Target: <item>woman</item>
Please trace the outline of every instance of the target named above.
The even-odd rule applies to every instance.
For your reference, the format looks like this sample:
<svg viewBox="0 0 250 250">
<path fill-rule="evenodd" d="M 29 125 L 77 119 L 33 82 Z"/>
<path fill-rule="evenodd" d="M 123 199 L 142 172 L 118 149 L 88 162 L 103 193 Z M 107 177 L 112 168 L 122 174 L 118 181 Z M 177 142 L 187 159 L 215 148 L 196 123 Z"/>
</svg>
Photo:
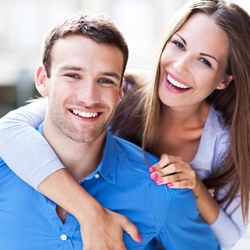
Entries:
<svg viewBox="0 0 250 250">
<path fill-rule="evenodd" d="M 237 5 L 227 3 L 223 1 L 199 1 L 190 2 L 179 12 L 166 37 L 159 58 L 154 79 L 150 84 L 146 84 L 128 79 L 125 88 L 125 95 L 123 101 L 119 106 L 111 129 L 114 133 L 140 145 L 145 149 L 162 158 L 159 163 L 149 168 L 151 178 L 159 185 L 166 184 L 171 188 L 191 188 L 197 199 L 198 207 L 203 218 L 210 225 L 222 247 L 232 247 L 245 231 L 244 221 L 247 222 L 249 206 L 249 172 L 248 168 L 250 143 L 248 141 L 249 135 L 250 81 L 250 19 L 248 14 Z M 35 179 L 29 173 L 28 158 L 24 161 L 23 151 L 18 140 L 27 133 L 16 128 L 16 124 L 21 127 L 31 136 L 31 132 L 36 142 L 33 146 L 29 139 L 29 153 L 34 154 L 39 140 L 43 142 L 42 150 L 50 150 L 38 133 L 19 121 L 23 120 L 35 127 L 42 121 L 44 111 L 33 114 L 32 108 L 22 107 L 28 114 L 25 119 L 22 111 L 11 116 L 17 120 L 8 122 L 8 116 L 2 120 L 1 131 L 1 154 L 4 160 L 23 178 L 43 193 L 69 211 L 78 218 L 81 225 L 85 225 L 92 222 L 86 220 L 87 211 L 85 201 L 81 195 L 87 195 L 78 186 L 65 170 L 57 170 L 62 168 L 61 163 L 56 163 L 57 168 L 51 170 L 55 156 L 51 151 L 52 158 L 48 160 L 50 164 L 38 161 L 29 168 L 33 171 L 39 171 L 43 174 L 34 174 L 38 179 L 35 183 L 31 183 L 30 178 Z M 23 162 L 19 168 L 8 157 L 8 148 L 18 150 Z M 88 212 L 106 219 L 104 213 L 99 209 Z M 62 176 L 65 181 L 58 183 L 58 176 Z M 74 192 L 75 197 L 71 199 L 70 192 Z M 82 228 L 84 238 L 87 232 Z M 12 138 L 13 131 L 18 134 Z M 101 225 L 99 233 L 103 236 Z M 59 195 L 57 190 L 64 190 Z M 85 214 L 80 210 L 85 207 Z M 40 109 L 45 110 L 43 104 Z M 31 105 L 42 105 L 39 103 Z"/>
</svg>

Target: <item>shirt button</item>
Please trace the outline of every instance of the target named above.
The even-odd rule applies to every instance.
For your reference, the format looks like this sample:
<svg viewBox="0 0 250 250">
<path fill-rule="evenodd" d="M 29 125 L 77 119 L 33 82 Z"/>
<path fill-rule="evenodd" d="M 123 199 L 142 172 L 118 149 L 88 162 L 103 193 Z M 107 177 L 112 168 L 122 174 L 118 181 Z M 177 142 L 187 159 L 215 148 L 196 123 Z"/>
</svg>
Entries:
<svg viewBox="0 0 250 250">
<path fill-rule="evenodd" d="M 95 178 L 99 178 L 100 176 L 97 172 L 95 175 Z"/>
<path fill-rule="evenodd" d="M 60 237 L 62 241 L 66 241 L 67 239 L 67 235 L 66 234 L 62 234 Z"/>
</svg>

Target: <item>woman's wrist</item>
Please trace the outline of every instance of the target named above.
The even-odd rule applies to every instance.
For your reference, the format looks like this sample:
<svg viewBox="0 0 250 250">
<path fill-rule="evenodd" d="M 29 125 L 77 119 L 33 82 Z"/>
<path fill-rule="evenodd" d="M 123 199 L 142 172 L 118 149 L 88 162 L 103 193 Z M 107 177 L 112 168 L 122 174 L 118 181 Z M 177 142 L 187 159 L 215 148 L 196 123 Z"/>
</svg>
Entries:
<svg viewBox="0 0 250 250">
<path fill-rule="evenodd" d="M 196 173 L 196 184 L 194 188 L 193 187 L 192 191 L 196 199 L 199 198 L 201 189 L 201 185 L 203 185 L 202 181 L 201 181 L 197 175 Z"/>
</svg>

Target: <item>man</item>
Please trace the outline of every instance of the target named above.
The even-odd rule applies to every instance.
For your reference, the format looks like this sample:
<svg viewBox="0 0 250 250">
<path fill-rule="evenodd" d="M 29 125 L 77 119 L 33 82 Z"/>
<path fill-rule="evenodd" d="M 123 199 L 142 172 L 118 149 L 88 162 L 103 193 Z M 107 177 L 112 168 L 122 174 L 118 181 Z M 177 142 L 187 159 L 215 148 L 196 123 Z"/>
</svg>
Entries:
<svg viewBox="0 0 250 250">
<path fill-rule="evenodd" d="M 46 138 L 70 173 L 83 187 L 105 207 L 126 216 L 138 227 L 142 238 L 140 242 L 133 241 L 128 234 L 124 233 L 124 241 L 127 249 L 156 249 L 156 239 L 166 248 L 171 250 L 178 249 L 220 249 L 208 225 L 203 222 L 198 213 L 194 196 L 190 190 L 179 190 L 169 189 L 165 186 L 158 186 L 149 179 L 148 167 L 145 162 L 140 148 L 128 142 L 113 136 L 106 130 L 122 97 L 122 80 L 128 57 L 127 46 L 122 36 L 114 26 L 107 20 L 98 17 L 94 18 L 80 14 L 72 17 L 55 27 L 47 36 L 43 50 L 43 65 L 38 68 L 36 74 L 36 87 L 43 97 L 47 97 L 48 107 L 44 122 L 37 129 Z M 10 170 L 3 160 L 0 160 L 0 244 L 2 249 L 9 250 L 79 249 L 84 249 L 84 243 L 81 239 L 80 227 L 76 218 L 25 183 Z M 147 153 L 147 158 L 152 165 L 158 160 Z"/>
</svg>

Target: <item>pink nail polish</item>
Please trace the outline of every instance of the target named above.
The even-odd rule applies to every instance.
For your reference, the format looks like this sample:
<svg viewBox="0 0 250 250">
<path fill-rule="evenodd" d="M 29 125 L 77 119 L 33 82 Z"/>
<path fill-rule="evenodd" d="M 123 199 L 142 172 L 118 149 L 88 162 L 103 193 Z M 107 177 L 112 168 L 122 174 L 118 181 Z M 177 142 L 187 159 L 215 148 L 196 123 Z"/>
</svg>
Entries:
<svg viewBox="0 0 250 250">
<path fill-rule="evenodd" d="M 156 181 L 157 184 L 161 184 L 163 182 L 162 178 L 158 178 Z"/>
<path fill-rule="evenodd" d="M 175 185 L 172 183 L 168 183 L 167 186 L 169 187 L 173 187 Z"/>
<path fill-rule="evenodd" d="M 151 167 L 148 169 L 149 173 L 153 173 L 155 171 L 154 167 Z"/>
<path fill-rule="evenodd" d="M 156 180 L 158 177 L 158 173 L 152 173 L 150 176 L 152 180 Z"/>
<path fill-rule="evenodd" d="M 138 238 L 139 242 L 142 242 L 142 238 L 140 234 L 139 233 Z"/>
</svg>

